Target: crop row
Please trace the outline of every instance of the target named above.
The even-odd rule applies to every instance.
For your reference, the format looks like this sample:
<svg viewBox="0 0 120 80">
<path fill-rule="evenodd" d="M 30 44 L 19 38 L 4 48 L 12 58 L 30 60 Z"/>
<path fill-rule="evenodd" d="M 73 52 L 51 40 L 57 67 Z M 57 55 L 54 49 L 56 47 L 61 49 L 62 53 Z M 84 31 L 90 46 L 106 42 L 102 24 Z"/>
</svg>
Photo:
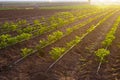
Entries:
<svg viewBox="0 0 120 80">
<path fill-rule="evenodd" d="M 119 27 L 120 21 L 120 15 L 116 20 L 114 24 L 113 25 L 113 26 L 109 32 L 107 34 L 105 38 L 102 42 L 101 45 L 102 43 L 103 48 L 101 48 L 96 51 L 95 50 L 95 54 L 98 58 L 100 62 L 98 67 L 97 72 L 98 73 L 101 65 L 105 60 L 106 57 L 110 54 L 110 50 L 106 49 L 112 44 L 112 42 L 115 38 L 115 33 L 118 27 Z"/>
<path fill-rule="evenodd" d="M 10 23 L 6 22 L 3 25 L 1 25 L 2 27 L 1 27 L 1 32 L 4 32 L 5 33 L 7 31 L 8 33 L 9 31 L 14 31 L 18 29 L 21 28 L 22 25 L 28 26 L 28 25 L 31 26 L 31 24 L 33 24 L 34 26 L 36 26 L 36 24 L 37 24 L 41 22 L 43 23 L 43 22 L 49 22 L 49 23 L 52 23 L 54 21 L 55 22 L 56 20 L 63 19 L 64 17 L 69 17 L 70 15 L 69 14 L 71 14 L 72 16 L 74 16 L 72 12 L 65 12 L 63 13 L 63 12 L 59 12 L 59 13 L 57 13 L 47 19 L 46 19 L 43 17 L 41 19 L 35 19 L 35 20 L 34 19 L 32 23 L 28 23 L 27 20 L 21 20 L 15 23 L 14 22 L 10 22 Z M 84 13 L 90 12 L 89 11 L 91 11 L 91 10 L 87 11 L 86 12 L 84 11 Z M 48 24 L 49 26 L 50 24 L 46 23 L 46 25 Z M 77 12 L 77 13 L 81 13 L 81 12 Z M 68 15 L 68 16 L 65 16 Z M 68 13 L 70 13 L 68 14 Z M 53 20 L 53 19 L 55 19 Z M 58 21 L 59 22 L 59 21 Z M 36 22 L 37 22 L 37 23 Z M 26 25 L 25 25 L 26 24 Z M 22 27 L 23 28 L 23 27 Z"/>
<path fill-rule="evenodd" d="M 1 34 L 5 33 L 3 34 L 8 33 L 12 31 L 15 31 L 19 33 L 20 31 L 20 33 L 25 30 L 26 32 L 26 29 L 23 29 L 27 27 L 26 26 L 33 29 L 34 30 L 32 27 L 37 27 L 42 26 L 46 27 L 51 26 L 57 26 L 63 24 L 63 20 L 65 23 L 65 20 L 69 19 L 68 20 L 71 18 L 74 18 L 74 22 L 76 20 L 82 19 L 81 18 L 86 16 L 81 16 L 85 14 L 88 15 L 86 14 L 87 12 L 89 16 L 90 14 L 89 13 L 99 12 L 96 10 L 98 9 L 94 9 L 92 10 L 78 11 L 77 10 L 73 12 L 63 12 L 57 13 L 50 17 L 46 19 L 43 17 L 41 19 L 37 19 L 32 22 L 34 23 L 28 23 L 27 20 L 23 20 L 19 21 L 16 23 L 11 22 L 11 23 L 6 22 L 2 25 L 0 26 L 2 26 L 0 30 Z M 102 11 L 102 10 L 103 9 L 99 10 Z M 24 27 L 23 26 L 24 24 Z"/>
<path fill-rule="evenodd" d="M 75 40 L 73 40 L 67 43 L 67 47 L 63 48 L 62 47 L 62 52 L 60 55 L 59 54 L 60 51 L 61 53 L 61 48 L 58 47 L 57 50 L 58 48 L 58 54 L 59 56 L 62 55 L 62 53 L 65 52 L 69 50 L 70 49 L 72 49 L 72 45 L 74 47 L 76 45 L 87 35 L 92 31 L 98 26 L 102 23 L 109 17 L 114 13 L 112 11 L 112 13 L 108 15 L 100 21 L 99 22 L 98 24 L 94 26 L 94 25 L 87 30 L 87 32 L 80 37 L 78 37 L 76 36 Z M 46 44 L 42 46 L 41 45 L 40 43 L 40 47 L 39 45 L 36 45 L 34 49 L 36 50 L 26 48 L 22 49 L 21 48 L 22 54 L 23 57 L 19 59 L 9 66 L 12 66 L 23 60 L 25 58 L 32 54 L 33 54 L 39 51 L 42 52 L 42 48 L 45 47 Z M 51 39 L 48 41 L 47 42 L 51 41 L 50 42 L 51 44 L 52 39 L 54 43 L 55 40 L 54 39 L 58 40 L 58 39 L 62 38 L 63 34 L 62 32 L 58 31 L 56 32 L 55 32 L 51 35 L 50 35 L 47 37 Z M 52 54 L 53 51 L 54 50 L 50 51 L 50 53 L 52 56 L 52 58 L 56 59 L 56 58 L 54 54 L 53 52 Z M 80 26 L 81 25 L 77 26 L 80 27 Z M 98 18 L 97 16 L 96 19 Z M 78 29 L 77 27 L 76 29 Z M 66 34 L 68 34 L 67 32 Z M 41 41 L 39 42 L 41 43 Z M 55 47 L 54 49 L 56 49 Z M 105 13 L 104 14 L 105 16 Z M 100 18 L 100 15 L 99 16 Z M 88 21 L 89 23 L 89 20 Z"/>
<path fill-rule="evenodd" d="M 57 60 L 55 62 L 50 65 L 47 71 L 55 65 L 61 58 L 65 55 L 74 47 L 79 43 L 83 40 L 81 39 L 83 39 L 96 28 L 103 23 L 105 22 L 103 21 L 105 21 L 112 15 L 114 14 L 112 13 L 108 15 L 101 20 L 95 25 L 93 25 L 86 31 L 87 32 L 81 35 L 83 36 L 80 37 L 76 36 L 75 39 L 69 42 L 67 42 L 65 47 L 53 47 L 52 49 L 49 53 L 54 60 Z"/>
<path fill-rule="evenodd" d="M 66 50 L 67 50 L 73 46 L 74 46 L 80 42 L 83 38 L 91 32 L 98 26 L 102 23 L 114 13 L 107 15 L 106 17 L 99 21 L 96 25 L 92 25 L 87 31 L 87 32 L 80 37 L 78 37 L 76 36 L 75 40 L 73 40 L 67 43 Z M 68 48 L 67 49 L 68 45 L 68 43 L 70 47 Z M 55 54 L 57 54 L 56 52 Z M 74 42 L 75 42 L 75 43 L 74 44 Z M 53 47 L 53 49 L 54 49 L 54 48 Z M 51 53 L 51 52 L 50 51 L 50 53 Z M 54 53 L 53 52 L 53 54 L 54 54 Z"/>
<path fill-rule="evenodd" d="M 27 22 L 26 20 L 21 21 L 22 22 L 22 25 L 20 23 L 11 23 L 10 24 L 6 22 L 6 23 L 4 23 L 1 30 L 1 32 L 4 32 L 4 33 L 7 31 L 7 32 L 16 31 L 19 33 L 22 29 L 23 31 L 30 28 L 31 30 L 33 27 L 36 27 L 37 28 L 37 27 L 41 27 L 42 26 L 42 27 L 47 27 L 48 24 L 47 22 L 51 23 L 54 22 L 54 24 L 51 24 L 51 26 L 54 26 L 58 24 L 55 24 L 56 23 L 58 22 L 61 23 L 61 24 L 68 21 L 67 20 L 69 20 L 69 18 L 72 19 L 73 16 L 74 16 L 69 13 L 69 12 L 62 12 L 62 13 L 59 13 L 52 16 L 50 18 L 48 18 L 48 21 L 47 20 L 45 24 L 41 24 L 41 22 L 40 22 L 41 20 L 35 20 L 33 21 L 33 25 L 29 24 Z M 25 25 L 25 27 L 21 27 L 22 25 Z M 65 17 L 63 15 L 69 15 Z M 42 18 L 43 21 L 46 19 Z M 58 16 L 58 17 L 55 17 L 55 16 Z M 63 16 L 62 18 L 61 16 Z M 29 27 L 29 28 L 26 28 Z M 66 19 L 68 19 L 66 20 Z M 55 21 L 57 21 L 55 22 Z M 28 26 L 26 27 L 26 26 Z M 64 20 L 65 20 L 65 21 Z M 50 21 L 50 22 L 49 22 Z M 64 22 L 63 22 L 64 21 Z M 50 24 L 49 24 L 50 25 Z M 24 29 L 25 28 L 25 29 Z M 2 34 L 3 34 L 3 33 Z"/>
<path fill-rule="evenodd" d="M 94 20 L 95 20 L 104 15 L 106 15 L 106 13 L 103 14 L 99 15 L 93 18 L 91 18 L 86 21 L 74 26 L 70 28 L 67 28 L 65 32 L 58 31 L 54 32 L 51 34 L 47 36 L 47 39 L 43 39 L 39 41 L 39 45 L 36 46 L 36 49 L 38 49 L 39 52 L 39 48 L 41 50 L 43 48 L 49 45 L 62 38 L 70 34 L 76 30 L 90 23 Z M 25 50 L 28 49 L 28 51 L 29 52 L 25 53 L 23 48 L 22 50 L 22 55 L 26 56 L 30 54 L 28 53 L 30 53 L 28 48 L 25 48 Z M 37 51 L 37 50 L 33 51 L 32 49 L 33 52 Z M 30 48 L 30 50 L 31 50 L 31 49 Z"/>
<path fill-rule="evenodd" d="M 0 18 L 0 19 L 5 20 L 6 20 L 6 21 L 10 19 L 11 20 L 15 18 L 15 22 L 20 21 L 18 20 L 26 19 L 26 16 L 28 20 L 31 19 L 35 19 L 37 17 L 42 17 L 40 16 L 28 15 L 21 15 L 17 17 L 10 17 L 9 15 L 9 18 Z M 79 9 L 77 9 L 81 11 L 94 9 L 96 7 L 90 7 L 84 8 L 83 6 L 81 9 L 79 5 Z M 99 9 L 97 6 L 96 8 Z M 47 16 L 49 16 L 48 14 Z M 39 11 L 39 10 L 38 9 L 38 11 Z M 63 11 L 64 11 L 64 10 L 63 9 Z M 13 13 L 13 15 L 14 15 L 14 14 Z M 46 16 L 46 15 L 45 14 L 45 16 Z"/>
<path fill-rule="evenodd" d="M 43 27 L 41 26 L 41 28 L 39 29 L 36 28 L 36 30 L 35 31 L 32 31 L 32 29 L 31 28 L 35 28 L 36 27 L 26 28 L 24 31 L 27 31 L 27 32 L 23 32 L 23 33 L 21 33 L 20 35 L 17 35 L 18 36 L 12 37 L 11 35 L 7 34 L 6 35 L 3 34 L 3 35 L 0 36 L 1 43 L 0 43 L 0 50 L 1 48 L 4 48 L 11 45 L 14 45 L 15 44 L 35 37 L 43 34 L 47 32 L 51 31 L 56 29 L 56 26 L 53 26 L 53 27 Z M 72 20 L 70 21 L 69 19 L 69 22 L 71 22 Z M 38 23 L 39 25 L 40 23 Z M 27 32 L 29 32 L 28 34 Z M 34 32 L 33 34 L 32 32 Z M 85 15 L 84 15 L 85 16 Z M 68 21 L 67 21 L 68 22 Z M 37 23 L 37 22 L 36 22 Z M 32 32 L 31 32 L 32 31 Z M 19 39 L 20 38 L 20 39 Z"/>
</svg>

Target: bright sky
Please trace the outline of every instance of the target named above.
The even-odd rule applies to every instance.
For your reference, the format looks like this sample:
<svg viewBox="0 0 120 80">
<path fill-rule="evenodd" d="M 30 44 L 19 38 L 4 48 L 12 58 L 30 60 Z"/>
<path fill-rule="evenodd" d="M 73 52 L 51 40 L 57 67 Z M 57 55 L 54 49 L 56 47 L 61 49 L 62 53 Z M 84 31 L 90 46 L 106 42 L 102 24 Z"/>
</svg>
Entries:
<svg viewBox="0 0 120 80">
<path fill-rule="evenodd" d="M 0 0 L 1 1 L 43 1 L 41 2 L 45 1 L 52 2 L 57 1 L 55 2 L 62 1 L 89 1 L 87 0 Z M 109 2 L 120 2 L 120 0 L 90 0 L 93 2 L 104 2 L 102 3 Z"/>
<path fill-rule="evenodd" d="M 1 1 L 50 1 L 48 2 L 53 1 L 88 1 L 86 0 L 0 0 Z"/>
</svg>

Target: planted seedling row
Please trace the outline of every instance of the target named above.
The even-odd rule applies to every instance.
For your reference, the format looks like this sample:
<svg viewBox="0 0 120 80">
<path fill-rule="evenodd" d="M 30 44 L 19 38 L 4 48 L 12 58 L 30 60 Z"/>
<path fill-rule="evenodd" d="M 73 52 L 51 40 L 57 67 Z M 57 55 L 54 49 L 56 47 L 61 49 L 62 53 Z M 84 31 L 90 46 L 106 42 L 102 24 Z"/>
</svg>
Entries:
<svg viewBox="0 0 120 80">
<path fill-rule="evenodd" d="M 81 34 L 83 35 L 80 37 L 76 36 L 75 39 L 65 44 L 67 45 L 64 47 L 53 47 L 51 51 L 48 53 L 52 56 L 51 57 L 56 61 L 52 63 L 48 68 L 46 72 L 47 72 L 59 61 L 73 48 L 79 43 L 90 33 L 96 28 L 103 23 L 105 22 L 103 21 L 105 21 L 112 15 L 114 14 L 112 13 L 108 15 L 97 23 L 97 24 L 92 26 L 87 30 L 85 34 Z"/>
<path fill-rule="evenodd" d="M 44 39 L 43 39 L 39 41 L 39 45 L 35 46 L 39 49 L 41 49 L 51 44 L 64 37 L 70 34 L 76 30 L 77 30 L 82 27 L 88 24 L 102 16 L 108 14 L 106 13 L 99 15 L 93 18 L 88 19 L 87 21 L 83 22 L 80 24 L 74 26 L 70 28 L 67 28 L 65 32 L 62 32 L 58 30 L 58 31 L 51 33 L 53 34 L 48 35 L 46 40 Z M 27 56 L 25 55 L 29 55 L 29 51 L 28 53 L 24 53 L 24 51 L 22 55 Z M 35 50 L 35 51 L 31 49 L 29 49 L 33 51 L 34 52 L 39 50 Z M 24 48 L 27 49 L 29 48 Z M 23 48 L 22 51 L 24 50 Z"/>
<path fill-rule="evenodd" d="M 87 13 L 90 14 L 87 12 L 91 12 L 94 13 L 92 9 L 91 11 L 83 12 L 85 13 L 79 12 L 77 12 L 79 15 L 76 16 L 72 15 L 76 13 L 65 12 L 56 13 L 56 14 L 52 16 L 45 20 L 44 16 L 43 19 L 42 17 L 40 21 L 39 19 L 33 21 L 33 23 L 27 23 L 27 20 L 22 20 L 16 23 L 11 22 L 11 23 L 6 22 L 6 23 L 3 24 L 3 29 L 1 29 L 1 33 L 2 32 L 1 34 L 4 34 L 8 33 L 12 31 L 15 31 L 19 33 L 19 31 L 20 29 L 22 33 L 22 29 L 24 32 L 25 29 L 24 28 L 28 29 L 27 28 L 26 26 L 31 27 L 29 28 L 35 27 L 39 27 L 40 25 L 45 26 L 49 26 L 53 24 L 54 22 L 55 24 L 55 20 L 58 24 L 58 22 L 66 20 L 66 19 L 63 18 L 67 16 L 69 17 L 72 16 L 78 19 L 82 17 L 80 16 Z M 49 24 L 47 23 L 52 22 Z M 23 23 L 24 27 L 22 25 Z M 41 22 L 42 21 L 44 22 Z"/>
<path fill-rule="evenodd" d="M 28 56 L 31 55 L 31 54 L 36 53 L 37 50 L 35 50 L 34 51 L 32 49 L 27 49 L 27 48 L 22 49 L 22 52 L 23 52 L 23 57 L 17 60 L 18 60 L 8 66 L 8 67 L 13 67 L 16 64 L 28 57 Z M 106 18 L 102 19 L 101 21 L 99 21 L 99 23 L 96 26 L 93 26 L 86 31 L 88 32 L 82 35 L 82 37 L 76 37 L 76 39 L 66 44 L 69 45 L 69 48 L 71 48 L 71 46 L 74 42 L 77 43 L 84 38 L 89 33 L 96 28 L 97 26 L 100 25 Z M 58 32 L 60 36 L 63 35 L 61 32 Z M 26 55 L 26 53 L 30 53 Z M 64 51 L 64 49 L 62 49 Z M 59 39 L 59 37 L 58 38 Z M 81 39 L 79 40 L 79 39 Z M 33 52 L 31 53 L 31 52 Z M 50 53 L 51 54 L 51 52 Z M 89 21 L 89 20 L 88 20 Z M 57 33 L 57 32 L 56 32 Z M 58 34 L 57 35 L 58 35 Z M 74 45 L 75 46 L 75 45 Z M 67 46 L 68 47 L 68 46 Z M 40 48 L 39 48 L 40 49 Z M 24 55 L 25 54 L 25 55 Z M 53 56 L 52 57 L 53 57 Z"/>
<path fill-rule="evenodd" d="M 119 27 L 120 21 L 120 15 L 116 20 L 114 24 L 113 25 L 113 26 L 109 32 L 107 34 L 105 38 L 105 40 L 103 40 L 101 44 L 102 44 L 103 48 L 101 48 L 96 51 L 95 50 L 95 55 L 98 57 L 99 61 L 99 65 L 97 71 L 97 75 L 99 71 L 102 63 L 105 62 L 105 58 L 110 54 L 110 50 L 108 50 L 108 48 L 112 43 L 112 42 L 115 38 L 115 33 L 118 27 Z"/>
<path fill-rule="evenodd" d="M 44 34 L 44 32 L 46 33 L 46 32 L 49 31 L 48 29 L 43 27 L 40 29 L 40 31 L 34 33 L 34 35 L 32 33 L 23 33 L 23 34 L 18 35 L 16 37 L 12 37 L 10 35 L 3 35 L 1 36 L 1 44 L 0 45 L 1 45 L 1 48 L 4 48 L 8 46 L 10 46 L 23 41 L 28 40 L 35 37 Z M 33 36 L 35 36 L 33 37 Z M 55 29 L 55 28 L 54 29 Z M 47 31 L 46 30 L 47 30 Z M 51 30 L 50 31 L 51 31 Z"/>
</svg>

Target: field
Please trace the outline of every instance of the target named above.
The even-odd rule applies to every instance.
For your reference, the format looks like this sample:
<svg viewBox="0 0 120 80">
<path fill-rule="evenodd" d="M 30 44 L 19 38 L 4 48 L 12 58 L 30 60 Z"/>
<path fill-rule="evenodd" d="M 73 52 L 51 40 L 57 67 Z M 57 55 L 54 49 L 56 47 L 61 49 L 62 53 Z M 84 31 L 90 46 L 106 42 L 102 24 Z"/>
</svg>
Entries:
<svg viewBox="0 0 120 80">
<path fill-rule="evenodd" d="M 119 6 L 98 6 L 86 5 L 76 6 L 74 5 L 70 6 L 66 6 L 62 5 L 62 6 L 43 7 L 35 9 L 28 9 L 24 8 L 20 9 L 1 9 L 0 12 L 0 80 L 120 80 L 120 10 Z"/>
</svg>

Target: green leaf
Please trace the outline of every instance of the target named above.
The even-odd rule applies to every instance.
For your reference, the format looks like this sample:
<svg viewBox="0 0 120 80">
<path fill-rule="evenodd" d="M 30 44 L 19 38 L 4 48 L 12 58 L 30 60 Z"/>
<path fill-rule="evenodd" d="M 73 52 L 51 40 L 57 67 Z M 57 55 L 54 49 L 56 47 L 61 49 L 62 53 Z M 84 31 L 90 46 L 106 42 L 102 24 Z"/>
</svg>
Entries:
<svg viewBox="0 0 120 80">
<path fill-rule="evenodd" d="M 105 57 L 110 54 L 110 51 L 103 48 L 100 49 L 96 50 L 98 51 L 95 51 L 96 56 L 99 58 L 100 62 L 103 62 Z"/>
<path fill-rule="evenodd" d="M 55 47 L 53 48 L 52 49 L 49 54 L 53 57 L 51 58 L 55 60 L 57 59 L 65 52 L 65 48 Z"/>
</svg>

